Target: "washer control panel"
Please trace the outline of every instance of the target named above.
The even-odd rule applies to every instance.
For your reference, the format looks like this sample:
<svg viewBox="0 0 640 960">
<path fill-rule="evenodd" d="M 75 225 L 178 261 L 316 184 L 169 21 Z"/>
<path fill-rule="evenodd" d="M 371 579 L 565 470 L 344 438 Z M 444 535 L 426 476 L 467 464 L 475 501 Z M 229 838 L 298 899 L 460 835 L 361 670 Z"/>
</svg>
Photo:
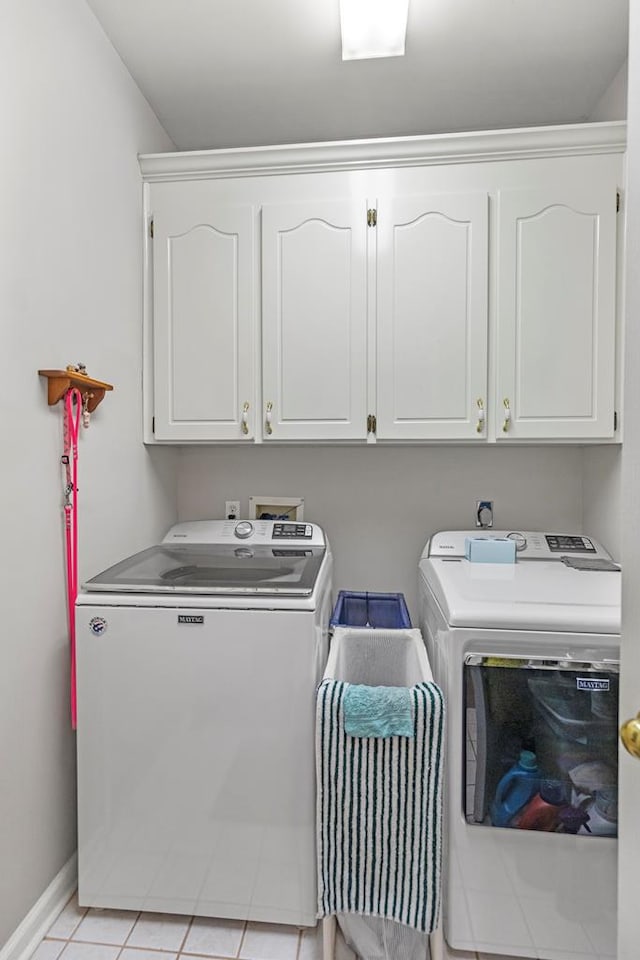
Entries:
<svg viewBox="0 0 640 960">
<path fill-rule="evenodd" d="M 179 523 L 170 529 L 162 542 L 173 543 L 235 544 L 252 545 L 273 543 L 281 547 L 290 544 L 302 543 L 304 547 L 325 547 L 326 542 L 323 532 L 317 524 L 300 522 L 264 520 L 216 520 L 205 521 L 188 521 Z"/>
<path fill-rule="evenodd" d="M 592 538 L 583 535 L 510 530 L 499 531 L 495 530 L 488 531 L 470 530 L 446 531 L 434 534 L 424 549 L 422 556 L 439 557 L 464 558 L 466 553 L 466 538 L 508 538 L 516 543 L 516 560 L 561 560 L 562 557 L 573 556 L 597 557 L 611 559 L 610 555 Z"/>
<path fill-rule="evenodd" d="M 272 539 L 311 539 L 313 534 L 312 524 L 289 522 L 274 522 L 273 526 L 272 535 Z"/>
<path fill-rule="evenodd" d="M 596 549 L 589 538 L 581 536 L 550 534 L 545 534 L 545 539 L 549 548 L 552 553 L 597 553 Z"/>
</svg>

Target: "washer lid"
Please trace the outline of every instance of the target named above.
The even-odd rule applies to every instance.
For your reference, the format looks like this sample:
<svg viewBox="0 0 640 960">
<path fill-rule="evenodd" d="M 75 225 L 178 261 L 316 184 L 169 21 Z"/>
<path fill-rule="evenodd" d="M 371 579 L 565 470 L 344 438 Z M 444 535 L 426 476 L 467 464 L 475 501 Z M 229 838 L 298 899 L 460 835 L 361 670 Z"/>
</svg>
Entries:
<svg viewBox="0 0 640 960">
<path fill-rule="evenodd" d="M 504 629 L 609 634 L 620 634 L 621 573 L 574 569 L 554 560 L 519 561 L 514 564 L 472 563 L 461 557 L 423 557 L 419 565 L 422 588 L 428 585 L 450 626 L 484 629 Z"/>
<path fill-rule="evenodd" d="M 297 596 L 312 594 L 325 552 L 325 547 L 289 542 L 262 544 L 237 541 L 223 544 L 191 543 L 161 543 L 124 560 L 85 583 L 82 588 L 88 592 L 158 594 L 250 595 Z"/>
</svg>

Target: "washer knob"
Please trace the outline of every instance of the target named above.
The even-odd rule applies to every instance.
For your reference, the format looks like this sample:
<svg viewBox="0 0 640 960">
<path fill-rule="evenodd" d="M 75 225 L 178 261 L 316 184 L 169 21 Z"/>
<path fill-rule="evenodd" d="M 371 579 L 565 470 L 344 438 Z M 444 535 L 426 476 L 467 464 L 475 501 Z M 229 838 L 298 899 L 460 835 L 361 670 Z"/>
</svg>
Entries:
<svg viewBox="0 0 640 960">
<path fill-rule="evenodd" d="M 241 539 L 245 539 L 251 536 L 254 529 L 253 524 L 249 521 L 240 521 L 236 526 L 234 530 L 234 534 L 237 538 Z"/>
<path fill-rule="evenodd" d="M 506 537 L 511 540 L 515 541 L 516 549 L 517 552 L 520 552 L 526 549 L 527 545 L 527 539 L 522 533 L 513 531 L 507 534 Z"/>
</svg>

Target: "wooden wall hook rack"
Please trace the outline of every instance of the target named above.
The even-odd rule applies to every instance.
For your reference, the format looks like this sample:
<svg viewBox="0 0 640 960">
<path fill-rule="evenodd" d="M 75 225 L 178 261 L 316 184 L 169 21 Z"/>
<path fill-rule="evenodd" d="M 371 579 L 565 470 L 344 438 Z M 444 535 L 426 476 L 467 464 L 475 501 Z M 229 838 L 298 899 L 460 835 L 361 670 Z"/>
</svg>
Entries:
<svg viewBox="0 0 640 960">
<path fill-rule="evenodd" d="M 93 412 L 103 398 L 106 392 L 113 389 L 112 385 L 98 380 L 79 372 L 71 367 L 64 370 L 41 369 L 37 372 L 48 379 L 48 404 L 53 405 L 63 398 L 68 389 L 75 387 L 80 391 L 83 397 L 89 396 L 87 405 L 89 412 Z"/>
</svg>

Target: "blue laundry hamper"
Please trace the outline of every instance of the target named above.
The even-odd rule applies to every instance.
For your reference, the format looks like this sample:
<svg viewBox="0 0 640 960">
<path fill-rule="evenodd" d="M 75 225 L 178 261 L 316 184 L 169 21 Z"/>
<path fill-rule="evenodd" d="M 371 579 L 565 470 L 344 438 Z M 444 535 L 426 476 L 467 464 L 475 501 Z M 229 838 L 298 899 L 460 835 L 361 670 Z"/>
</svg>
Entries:
<svg viewBox="0 0 640 960">
<path fill-rule="evenodd" d="M 385 593 L 340 591 L 330 621 L 331 629 L 339 626 L 350 627 L 362 627 L 376 629 L 410 629 L 412 625 L 403 593 Z"/>
</svg>

